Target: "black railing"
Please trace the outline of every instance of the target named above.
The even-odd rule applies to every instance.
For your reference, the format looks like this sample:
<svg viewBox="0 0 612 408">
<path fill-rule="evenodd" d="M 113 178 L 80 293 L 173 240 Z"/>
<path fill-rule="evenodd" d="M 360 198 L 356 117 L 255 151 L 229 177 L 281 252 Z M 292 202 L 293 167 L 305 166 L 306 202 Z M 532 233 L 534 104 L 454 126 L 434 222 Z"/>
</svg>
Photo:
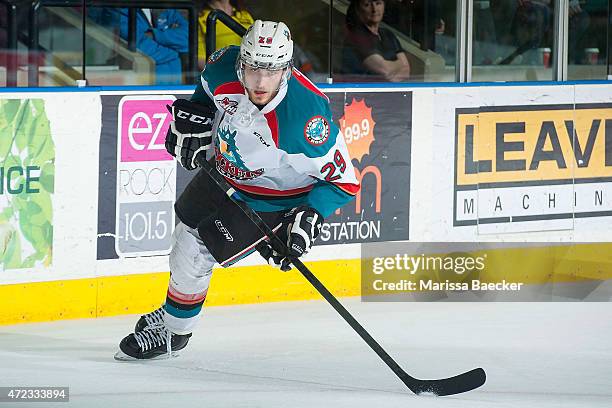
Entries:
<svg viewBox="0 0 612 408">
<path fill-rule="evenodd" d="M 207 18 L 206 27 L 206 61 L 216 49 L 216 24 L 217 20 L 223 23 L 231 30 L 241 37 L 246 33 L 246 29 L 230 16 L 221 10 L 212 10 Z"/>
</svg>

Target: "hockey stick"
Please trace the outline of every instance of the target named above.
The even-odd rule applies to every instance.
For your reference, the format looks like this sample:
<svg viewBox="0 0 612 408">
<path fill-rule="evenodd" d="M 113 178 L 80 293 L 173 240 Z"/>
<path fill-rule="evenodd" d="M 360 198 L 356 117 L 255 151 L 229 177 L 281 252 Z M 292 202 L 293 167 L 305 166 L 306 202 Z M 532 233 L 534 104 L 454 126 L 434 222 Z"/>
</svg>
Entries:
<svg viewBox="0 0 612 408">
<path fill-rule="evenodd" d="M 387 365 L 414 394 L 430 393 L 439 396 L 452 395 L 470 391 L 483 385 L 486 379 L 486 374 L 482 368 L 477 368 L 453 377 L 434 380 L 423 380 L 415 378 L 406 373 L 395 361 L 343 306 L 335 297 L 299 259 L 292 257 L 291 262 L 313 286 Z M 235 191 L 219 173 L 199 154 L 196 158 L 197 162 L 216 184 L 242 211 L 258 228 L 262 232 L 280 248 L 286 247 L 285 243 L 277 237 L 269 226 L 260 218 L 258 214 L 242 201 L 237 200 L 232 196 Z"/>
</svg>

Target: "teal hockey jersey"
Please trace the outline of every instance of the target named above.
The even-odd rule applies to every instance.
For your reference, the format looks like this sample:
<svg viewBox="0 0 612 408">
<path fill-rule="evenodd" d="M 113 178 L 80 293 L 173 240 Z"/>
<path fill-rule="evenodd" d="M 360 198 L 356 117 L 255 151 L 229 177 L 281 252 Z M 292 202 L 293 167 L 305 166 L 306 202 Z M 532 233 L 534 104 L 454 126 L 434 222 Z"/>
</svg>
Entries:
<svg viewBox="0 0 612 408">
<path fill-rule="evenodd" d="M 239 53 L 239 47 L 231 46 L 216 51 L 209 59 L 191 100 L 215 106 L 217 110 L 213 129 L 216 168 L 235 189 L 239 198 L 256 211 L 280 211 L 302 205 L 313 207 L 325 218 L 354 198 L 360 187 L 342 132 L 333 122 L 328 98 L 298 70 L 293 69 L 291 77 L 279 90 L 277 95 L 261 110 L 251 102 L 237 75 L 235 66 Z"/>
</svg>

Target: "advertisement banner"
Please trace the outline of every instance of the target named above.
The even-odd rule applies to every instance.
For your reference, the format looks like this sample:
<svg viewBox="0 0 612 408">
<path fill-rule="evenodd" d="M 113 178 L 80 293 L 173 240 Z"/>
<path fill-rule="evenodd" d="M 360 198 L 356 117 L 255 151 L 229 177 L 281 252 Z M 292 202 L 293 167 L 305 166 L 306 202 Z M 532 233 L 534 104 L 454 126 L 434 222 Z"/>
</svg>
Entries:
<svg viewBox="0 0 612 408">
<path fill-rule="evenodd" d="M 55 185 L 55 144 L 43 99 L 0 99 L 0 270 L 46 267 L 52 264 L 53 257 L 53 239 L 54 219 L 52 199 Z"/>
<path fill-rule="evenodd" d="M 612 210 L 612 124 L 612 95 L 610 86 L 487 86 L 436 89 L 430 100 L 419 93 L 420 103 L 415 108 L 413 155 L 413 170 L 411 221 L 411 236 L 426 241 L 482 241 L 601 242 L 608 241 Z"/>
<path fill-rule="evenodd" d="M 97 260 L 110 258 L 167 255 L 171 248 L 171 238 L 175 223 L 175 218 L 173 206 L 177 193 L 177 173 L 180 169 L 173 157 L 166 152 L 164 141 L 172 117 L 166 106 L 172 104 L 175 99 L 188 96 L 168 94 L 163 95 L 140 94 L 136 95 L 102 95 L 102 126 L 100 142 L 100 155 Z M 183 186 L 188 180 L 188 175 L 181 171 L 184 179 Z"/>
<path fill-rule="evenodd" d="M 592 104 L 498 106 L 461 109 L 456 110 L 455 212 L 454 226 L 466 225 L 528 222 L 538 220 L 546 220 L 551 228 L 571 228 L 573 218 L 612 216 L 612 207 L 607 199 L 612 193 L 612 103 Z"/>
<path fill-rule="evenodd" d="M 140 95 L 102 94 L 103 113 L 100 146 L 100 156 L 97 260 L 125 257 L 167 255 L 170 250 L 170 240 L 175 221 L 172 204 L 195 173 L 185 171 L 166 153 L 163 143 L 171 118 L 166 107 L 176 98 L 188 98 L 190 94 Z M 323 227 L 317 245 L 408 240 L 408 224 L 410 181 L 411 125 L 412 93 L 404 92 L 370 93 L 329 93 L 333 115 L 345 138 L 362 187 L 355 200 L 328 218 Z"/>
<path fill-rule="evenodd" d="M 116 208 L 116 232 L 115 249 L 118 255 L 125 256 L 154 255 L 164 255 L 169 252 L 171 245 L 171 233 L 174 222 L 173 204 L 176 190 L 175 163 L 174 158 L 166 152 L 164 143 L 171 116 L 165 107 L 176 99 L 172 96 L 166 97 L 137 96 L 125 96 L 121 99 L 118 109 L 118 122 Z"/>
<path fill-rule="evenodd" d="M 317 245 L 407 240 L 409 236 L 409 224 L 412 128 L 412 93 L 403 91 L 379 93 L 329 93 L 334 119 L 342 131 L 361 185 L 361 190 L 357 195 L 355 200 L 326 219 L 320 236 L 317 241 Z"/>
</svg>

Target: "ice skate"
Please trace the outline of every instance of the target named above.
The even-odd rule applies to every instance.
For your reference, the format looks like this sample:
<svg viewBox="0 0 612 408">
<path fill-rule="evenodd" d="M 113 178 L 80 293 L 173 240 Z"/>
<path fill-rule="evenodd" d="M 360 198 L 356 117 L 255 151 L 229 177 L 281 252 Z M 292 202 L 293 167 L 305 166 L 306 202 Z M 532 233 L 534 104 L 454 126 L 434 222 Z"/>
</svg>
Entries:
<svg viewBox="0 0 612 408">
<path fill-rule="evenodd" d="M 142 331 L 154 325 L 163 323 L 163 316 L 164 312 L 163 305 L 157 309 L 140 317 L 135 326 L 134 332 L 137 333 Z"/>
<path fill-rule="evenodd" d="M 125 361 L 142 360 L 165 359 L 178 356 L 178 351 L 183 349 L 188 343 L 191 334 L 181 335 L 175 334 L 169 331 L 162 322 L 151 325 L 139 332 L 133 333 L 127 336 L 121 341 L 119 346 L 120 350 L 114 356 L 116 360 Z"/>
</svg>

